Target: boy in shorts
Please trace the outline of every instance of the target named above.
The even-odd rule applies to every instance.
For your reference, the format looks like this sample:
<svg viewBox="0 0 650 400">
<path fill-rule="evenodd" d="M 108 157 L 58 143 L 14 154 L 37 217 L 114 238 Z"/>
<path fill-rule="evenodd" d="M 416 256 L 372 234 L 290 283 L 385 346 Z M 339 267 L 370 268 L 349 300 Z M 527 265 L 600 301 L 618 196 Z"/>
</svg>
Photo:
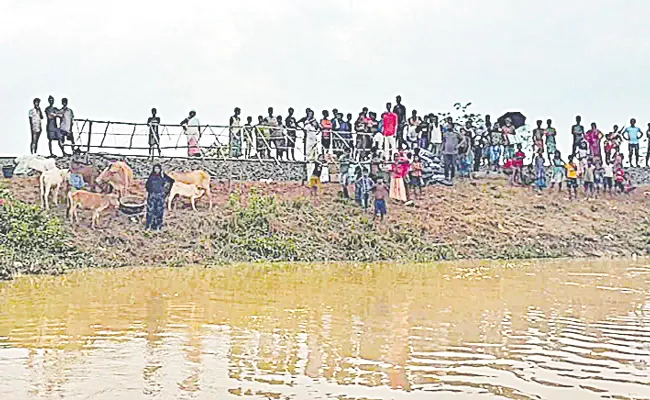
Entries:
<svg viewBox="0 0 650 400">
<path fill-rule="evenodd" d="M 380 216 L 380 220 L 383 221 L 386 214 L 387 214 L 386 203 L 386 199 L 389 194 L 388 188 L 386 187 L 382 178 L 379 178 L 374 188 L 374 192 L 375 202 L 374 201 L 375 208 L 374 219 Z"/>
<path fill-rule="evenodd" d="M 567 186 L 569 193 L 569 198 L 577 198 L 578 179 L 578 175 L 577 166 L 574 161 L 574 155 L 570 155 L 568 161 L 565 165 L 566 172 L 567 178 Z"/>
</svg>

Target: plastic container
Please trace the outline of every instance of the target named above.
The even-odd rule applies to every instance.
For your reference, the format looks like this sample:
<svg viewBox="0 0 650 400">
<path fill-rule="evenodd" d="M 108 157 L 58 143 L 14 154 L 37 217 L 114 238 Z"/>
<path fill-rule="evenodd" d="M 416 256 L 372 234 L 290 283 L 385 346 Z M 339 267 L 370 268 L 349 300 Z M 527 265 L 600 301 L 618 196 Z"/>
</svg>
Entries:
<svg viewBox="0 0 650 400">
<path fill-rule="evenodd" d="M 4 178 L 6 178 L 8 179 L 13 177 L 14 169 L 15 167 L 12 165 L 6 165 L 2 167 L 2 171 Z"/>
</svg>

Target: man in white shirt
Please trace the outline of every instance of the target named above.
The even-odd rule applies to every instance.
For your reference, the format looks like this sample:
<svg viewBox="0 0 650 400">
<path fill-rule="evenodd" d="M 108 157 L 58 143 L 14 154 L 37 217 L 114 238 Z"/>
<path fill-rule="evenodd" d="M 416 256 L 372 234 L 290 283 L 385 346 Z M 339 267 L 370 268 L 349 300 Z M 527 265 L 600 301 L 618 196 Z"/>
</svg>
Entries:
<svg viewBox="0 0 650 400">
<path fill-rule="evenodd" d="M 29 118 L 31 134 L 31 138 L 30 153 L 35 155 L 37 152 L 38 143 L 42 130 L 42 126 L 43 114 L 40 108 L 40 99 L 36 97 L 33 101 L 33 108 L 29 112 Z"/>
</svg>

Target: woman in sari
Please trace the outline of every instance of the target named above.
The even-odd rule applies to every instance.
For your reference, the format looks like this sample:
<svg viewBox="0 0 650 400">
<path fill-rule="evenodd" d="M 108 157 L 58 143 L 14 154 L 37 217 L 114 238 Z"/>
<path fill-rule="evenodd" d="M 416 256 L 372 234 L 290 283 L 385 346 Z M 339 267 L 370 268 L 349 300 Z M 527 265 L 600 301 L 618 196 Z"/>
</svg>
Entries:
<svg viewBox="0 0 650 400">
<path fill-rule="evenodd" d="M 410 165 L 408 159 L 396 153 L 394 158 L 394 162 L 392 166 L 392 177 L 390 187 L 390 198 L 396 200 L 403 202 L 408 202 L 404 180 L 410 169 Z"/>
<path fill-rule="evenodd" d="M 151 173 L 146 183 L 147 198 L 146 213 L 146 229 L 157 231 L 162 228 L 165 209 L 165 199 L 174 182 L 175 181 L 164 173 L 161 166 L 157 163 L 153 168 Z"/>
<path fill-rule="evenodd" d="M 181 124 L 182 125 L 186 135 L 188 144 L 188 157 L 199 157 L 201 153 L 199 146 L 200 126 L 199 120 L 196 116 L 196 111 L 190 110 L 189 117 L 182 121 Z"/>
<path fill-rule="evenodd" d="M 604 135 L 601 131 L 597 129 L 596 123 L 591 123 L 591 129 L 585 133 L 585 140 L 587 141 L 589 148 L 589 154 L 593 157 L 601 157 L 601 141 Z"/>
</svg>

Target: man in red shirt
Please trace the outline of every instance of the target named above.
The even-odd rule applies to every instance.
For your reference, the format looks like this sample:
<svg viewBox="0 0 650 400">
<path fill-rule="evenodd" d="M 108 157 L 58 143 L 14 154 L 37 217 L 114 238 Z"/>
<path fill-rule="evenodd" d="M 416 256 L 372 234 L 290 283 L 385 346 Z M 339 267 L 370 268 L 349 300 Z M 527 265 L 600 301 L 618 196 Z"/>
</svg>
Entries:
<svg viewBox="0 0 650 400">
<path fill-rule="evenodd" d="M 392 111 L 392 107 L 391 103 L 386 103 L 387 110 L 382 116 L 383 128 L 382 133 L 384 138 L 383 145 L 384 157 L 387 161 L 391 159 L 392 155 L 396 150 L 396 136 L 398 120 L 398 115 Z"/>
</svg>

